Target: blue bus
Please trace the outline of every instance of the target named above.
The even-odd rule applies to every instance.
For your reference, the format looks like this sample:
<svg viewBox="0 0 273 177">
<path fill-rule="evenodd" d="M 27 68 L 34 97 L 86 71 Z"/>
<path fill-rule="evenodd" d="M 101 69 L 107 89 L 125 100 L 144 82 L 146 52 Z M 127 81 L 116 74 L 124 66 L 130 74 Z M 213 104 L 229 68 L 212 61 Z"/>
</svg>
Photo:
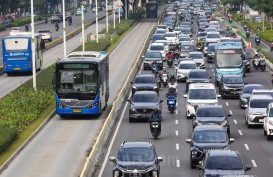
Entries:
<svg viewBox="0 0 273 177">
<path fill-rule="evenodd" d="M 146 17 L 149 18 L 157 18 L 158 14 L 157 15 L 158 6 L 156 2 L 149 2 L 147 3 L 146 4 Z"/>
<path fill-rule="evenodd" d="M 2 40 L 3 63 L 3 71 L 9 76 L 15 73 L 30 72 L 32 72 L 32 43 L 31 45 L 32 38 L 31 33 L 27 32 L 20 32 L 16 33 L 13 33 L 12 35 L 4 37 Z M 43 62 L 43 58 L 41 46 L 40 47 L 41 41 L 41 34 L 36 34 L 34 35 L 35 39 L 35 54 L 36 70 L 40 70 L 42 66 Z"/>
<path fill-rule="evenodd" d="M 60 117 L 64 117 L 72 115 L 94 115 L 98 117 L 101 113 L 104 108 L 106 108 L 109 97 L 109 58 L 108 54 L 102 51 L 98 52 L 94 51 L 77 51 L 69 54 L 65 57 L 56 62 L 54 81 L 56 94 L 56 113 L 60 115 Z"/>
<path fill-rule="evenodd" d="M 219 42 L 217 46 L 215 60 L 215 83 L 219 85 L 222 75 L 240 75 L 242 78 L 244 75 L 244 70 L 243 55 L 244 55 L 242 47 L 239 43 L 229 42 Z"/>
</svg>

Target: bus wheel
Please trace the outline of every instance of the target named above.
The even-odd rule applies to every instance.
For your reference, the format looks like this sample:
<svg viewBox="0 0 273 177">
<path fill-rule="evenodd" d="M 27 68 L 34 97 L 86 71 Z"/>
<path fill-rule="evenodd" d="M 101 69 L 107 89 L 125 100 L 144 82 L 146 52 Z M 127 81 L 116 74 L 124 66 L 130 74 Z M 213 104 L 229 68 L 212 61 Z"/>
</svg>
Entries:
<svg viewBox="0 0 273 177">
<path fill-rule="evenodd" d="M 12 76 L 12 73 L 7 73 L 7 76 Z"/>
</svg>

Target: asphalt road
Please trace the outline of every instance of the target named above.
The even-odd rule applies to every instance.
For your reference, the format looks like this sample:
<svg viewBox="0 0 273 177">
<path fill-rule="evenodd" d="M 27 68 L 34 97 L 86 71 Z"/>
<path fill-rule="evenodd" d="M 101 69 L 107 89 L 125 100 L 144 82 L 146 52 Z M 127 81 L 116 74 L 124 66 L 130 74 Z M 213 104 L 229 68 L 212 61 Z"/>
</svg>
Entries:
<svg viewBox="0 0 273 177">
<path fill-rule="evenodd" d="M 178 86 L 177 110 L 175 114 L 171 114 L 167 109 L 165 94 L 167 92 L 167 88 L 161 88 L 160 93 L 160 97 L 164 99 L 163 106 L 163 113 L 162 132 L 158 140 L 154 140 L 150 132 L 149 123 L 145 122 L 139 122 L 129 123 L 129 115 L 128 104 L 125 105 L 124 109 L 124 113 L 121 118 L 121 122 L 113 139 L 113 144 L 110 145 L 108 152 L 110 156 L 116 156 L 121 143 L 125 140 L 130 141 L 136 140 L 147 141 L 151 141 L 155 146 L 157 153 L 163 157 L 163 161 L 161 165 L 161 177 L 197 177 L 199 174 L 199 170 L 193 169 L 190 168 L 190 147 L 184 140 L 191 137 L 192 129 L 192 120 L 186 119 L 186 99 L 182 97 L 185 92 L 185 83 L 179 83 Z M 252 169 L 246 174 L 253 174 L 258 176 L 256 177 L 271 177 L 272 175 L 273 160 L 272 141 L 267 141 L 263 134 L 263 130 L 260 128 L 255 128 L 249 129 L 245 124 L 245 111 L 239 108 L 239 99 L 225 99 L 219 98 L 219 104 L 222 104 L 227 112 L 231 112 L 233 116 L 229 118 L 231 129 L 231 137 L 236 139 L 231 148 L 238 150 L 242 155 L 246 163 L 252 166 Z M 257 83 L 262 84 L 267 88 L 272 89 L 270 71 L 262 72 L 259 70 L 254 70 L 252 66 L 251 72 L 246 74 L 244 81 L 247 83 Z M 112 166 L 114 165 L 109 162 L 107 154 L 102 165 L 97 169 L 101 171 L 95 176 L 102 177 L 112 176 Z M 214 75 L 214 66 L 210 64 L 206 64 L 206 68 L 212 78 Z M 152 71 L 139 71 L 146 73 Z M 174 72 L 174 68 L 169 70 Z M 214 77 L 211 82 L 214 83 Z M 246 51 L 250 54 L 249 50 Z"/>
<path fill-rule="evenodd" d="M 41 177 L 72 177 L 79 176 L 85 162 L 86 158 L 107 115 L 109 108 L 98 118 L 90 119 L 77 117 L 63 120 L 56 114 L 52 119 L 18 156 L 0 176 L 7 177 L 19 176 L 24 177 L 40 176 Z M 110 97 L 108 105 L 112 104 L 117 94 L 121 88 L 134 62 L 140 51 L 149 32 L 156 23 L 156 19 L 144 19 L 126 36 L 110 55 Z M 62 47 L 61 45 L 45 52 L 45 67 L 55 62 L 58 57 L 62 56 Z M 15 79 L 12 89 L 19 85 L 20 85 L 20 79 L 27 79 L 30 77 L 14 77 L 10 78 L 3 76 L 0 83 L 4 85 Z M 77 37 L 70 40 L 68 45 L 72 51 L 79 43 L 79 34 Z M 94 31 L 94 26 L 88 28 L 88 31 Z M 101 30 L 105 25 L 105 23 L 100 25 Z M 3 91 L 9 92 L 7 88 Z"/>
<path fill-rule="evenodd" d="M 34 29 L 36 33 L 37 32 L 40 30 L 44 30 L 47 29 L 51 31 L 52 33 L 52 37 L 53 41 L 63 36 L 63 22 L 59 23 L 59 29 L 57 32 L 55 29 L 55 23 L 51 24 L 50 19 L 48 20 L 50 21 L 46 24 L 44 23 L 35 25 Z M 68 34 L 73 31 L 79 27 L 81 27 L 81 16 L 76 16 L 75 13 L 72 17 L 72 23 L 70 27 L 67 21 L 66 22 L 66 33 Z M 95 15 L 94 11 L 93 14 L 90 9 L 90 7 L 86 13 L 84 13 L 84 17 L 85 23 L 91 22 L 91 21 L 95 20 Z M 0 33 L 0 42 L 1 46 L 0 51 L 0 67 L 3 63 L 2 56 L 2 38 L 5 36 L 9 35 L 9 29 L 8 29 L 5 31 Z M 105 11 L 99 11 L 98 13 L 98 17 L 105 15 Z M 20 27 L 24 32 L 25 28 L 24 26 L 23 26 Z M 48 43 L 48 41 L 45 42 Z"/>
</svg>

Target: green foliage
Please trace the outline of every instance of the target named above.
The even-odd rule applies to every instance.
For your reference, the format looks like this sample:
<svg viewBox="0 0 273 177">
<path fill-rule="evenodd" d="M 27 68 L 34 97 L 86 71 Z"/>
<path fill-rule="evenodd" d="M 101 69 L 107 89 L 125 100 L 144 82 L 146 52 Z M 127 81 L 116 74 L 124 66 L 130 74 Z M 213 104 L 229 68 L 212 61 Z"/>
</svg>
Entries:
<svg viewBox="0 0 273 177">
<path fill-rule="evenodd" d="M 145 9 L 143 8 L 138 8 L 136 13 L 134 13 L 130 14 L 130 18 L 129 16 L 130 19 L 141 20 L 143 17 L 145 13 Z"/>
<path fill-rule="evenodd" d="M 14 129 L 9 128 L 5 128 L 1 126 L 0 127 L 0 153 L 4 152 L 15 139 L 16 139 L 17 135 L 17 131 Z"/>
<path fill-rule="evenodd" d="M 268 42 L 269 42 L 273 41 L 273 30 L 265 30 L 263 33 L 261 30 L 260 34 L 262 38 Z"/>
<path fill-rule="evenodd" d="M 8 27 L 14 27 L 21 26 L 26 24 L 30 24 L 31 23 L 31 19 L 30 17 L 28 18 L 24 18 L 12 21 L 10 21 Z M 35 22 L 43 19 L 41 18 L 43 17 L 38 16 L 34 18 L 34 20 Z"/>
<path fill-rule="evenodd" d="M 1 24 L 0 25 L 0 31 L 2 31 L 6 30 L 6 26 L 5 26 Z"/>
<path fill-rule="evenodd" d="M 111 44 L 111 42 L 109 38 L 104 38 L 106 39 L 99 39 L 99 43 L 96 42 L 96 40 L 88 41 L 85 43 L 85 50 L 88 51 L 105 51 Z M 73 51 L 82 51 L 82 45 L 78 47 Z"/>
<path fill-rule="evenodd" d="M 236 21 L 240 21 L 243 20 L 243 15 L 239 14 L 232 14 L 232 18 Z"/>
</svg>

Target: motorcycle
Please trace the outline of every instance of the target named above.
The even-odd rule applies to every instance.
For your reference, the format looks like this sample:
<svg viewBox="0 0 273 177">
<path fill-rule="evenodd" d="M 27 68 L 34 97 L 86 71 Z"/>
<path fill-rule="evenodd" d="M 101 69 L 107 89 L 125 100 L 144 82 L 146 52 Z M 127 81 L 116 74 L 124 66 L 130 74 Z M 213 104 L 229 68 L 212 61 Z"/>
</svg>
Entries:
<svg viewBox="0 0 273 177">
<path fill-rule="evenodd" d="M 244 25 L 244 30 L 247 31 L 247 27 L 248 26 Z"/>
<path fill-rule="evenodd" d="M 168 58 L 167 60 L 167 64 L 169 67 L 170 69 L 172 67 L 173 63 L 173 59 L 172 58 Z"/>
<path fill-rule="evenodd" d="M 203 49 L 203 45 L 199 44 L 197 46 L 197 51 L 201 51 L 202 53 Z"/>
<path fill-rule="evenodd" d="M 162 82 L 164 87 L 167 87 L 168 83 L 168 74 L 167 73 L 163 73 L 161 77 Z"/>
<path fill-rule="evenodd" d="M 258 47 L 260 44 L 260 39 L 259 38 L 255 38 L 255 42 Z"/>
<path fill-rule="evenodd" d="M 156 76 L 158 75 L 158 64 L 156 63 L 151 63 L 150 66 L 153 74 Z"/>
<path fill-rule="evenodd" d="M 260 59 L 259 63 L 261 70 L 261 71 L 265 71 L 266 67 L 266 62 L 264 58 L 262 59 Z"/>
<path fill-rule="evenodd" d="M 179 58 L 180 54 L 179 50 L 177 48 L 174 52 L 174 58 L 177 59 Z"/>
<path fill-rule="evenodd" d="M 231 24 L 232 23 L 232 19 L 230 17 L 229 19 L 229 23 Z"/>
<path fill-rule="evenodd" d="M 174 96 L 168 96 L 167 99 L 167 103 L 168 109 L 171 113 L 172 114 L 176 109 L 176 97 Z"/>
<path fill-rule="evenodd" d="M 55 26 L 55 30 L 58 31 L 59 30 L 59 26 Z"/>
<path fill-rule="evenodd" d="M 155 140 L 158 138 L 161 132 L 161 122 L 157 121 L 151 121 L 150 124 L 150 129 L 151 133 Z"/>
<path fill-rule="evenodd" d="M 270 51 L 273 51 L 273 42 L 271 42 L 269 46 L 270 47 Z"/>
<path fill-rule="evenodd" d="M 250 31 L 248 29 L 246 32 L 246 37 L 249 38 L 250 36 Z"/>
<path fill-rule="evenodd" d="M 256 70 L 258 70 L 259 66 L 260 68 L 260 63 L 258 58 L 255 58 L 253 62 L 253 65 Z"/>
<path fill-rule="evenodd" d="M 46 17 L 45 22 L 46 25 L 48 23 L 48 19 Z"/>
<path fill-rule="evenodd" d="M 259 26 L 257 26 L 257 31 L 260 31 L 261 29 L 261 27 Z"/>
</svg>

